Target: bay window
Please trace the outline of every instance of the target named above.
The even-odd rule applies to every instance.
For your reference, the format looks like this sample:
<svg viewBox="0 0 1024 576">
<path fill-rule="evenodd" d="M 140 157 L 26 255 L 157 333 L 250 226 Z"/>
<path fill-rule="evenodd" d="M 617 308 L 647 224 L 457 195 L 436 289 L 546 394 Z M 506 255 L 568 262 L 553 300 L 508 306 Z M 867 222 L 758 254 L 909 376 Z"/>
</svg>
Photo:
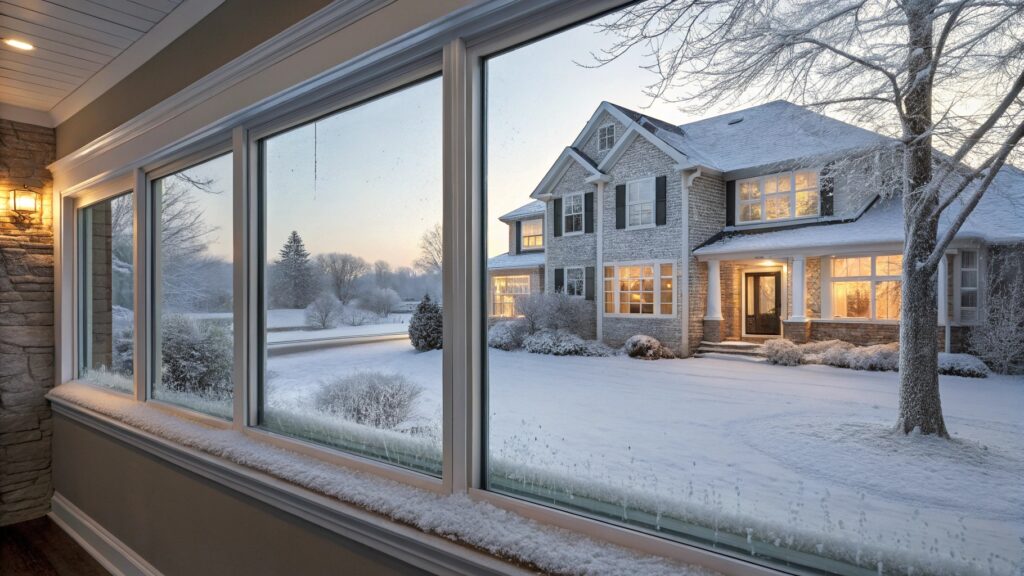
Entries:
<svg viewBox="0 0 1024 576">
<path fill-rule="evenodd" d="M 802 170 L 769 175 L 737 181 L 737 220 L 739 224 L 800 218 L 817 216 L 819 212 L 819 184 L 817 171 Z"/>
<path fill-rule="evenodd" d="M 513 318 L 519 315 L 516 305 L 518 300 L 530 294 L 530 277 L 526 275 L 511 275 L 509 276 L 494 276 L 491 281 L 492 285 L 491 295 L 492 299 L 491 315 L 497 317 Z"/>
<path fill-rule="evenodd" d="M 900 320 L 902 255 L 885 255 L 883 256 L 836 257 L 831 260 L 831 295 L 832 317 L 844 319 L 883 320 Z"/>
</svg>

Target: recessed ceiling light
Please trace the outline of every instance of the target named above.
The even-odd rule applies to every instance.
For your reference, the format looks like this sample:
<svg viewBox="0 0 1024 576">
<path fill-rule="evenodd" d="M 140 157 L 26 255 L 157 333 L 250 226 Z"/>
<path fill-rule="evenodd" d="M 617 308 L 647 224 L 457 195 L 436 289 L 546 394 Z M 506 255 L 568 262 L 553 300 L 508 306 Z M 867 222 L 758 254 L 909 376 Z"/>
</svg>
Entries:
<svg viewBox="0 0 1024 576">
<path fill-rule="evenodd" d="M 30 43 L 18 39 L 4 38 L 3 43 L 14 48 L 21 50 L 31 50 L 35 47 Z"/>
</svg>

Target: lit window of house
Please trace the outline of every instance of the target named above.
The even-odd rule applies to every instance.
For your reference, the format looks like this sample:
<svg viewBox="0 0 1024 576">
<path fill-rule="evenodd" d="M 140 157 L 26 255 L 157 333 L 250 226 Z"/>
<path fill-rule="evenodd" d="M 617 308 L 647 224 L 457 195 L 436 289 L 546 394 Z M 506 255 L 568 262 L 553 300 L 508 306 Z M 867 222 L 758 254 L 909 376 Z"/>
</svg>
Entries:
<svg viewBox="0 0 1024 576">
<path fill-rule="evenodd" d="M 535 219 L 533 220 L 526 220 L 521 222 L 521 246 L 523 250 L 538 249 L 543 247 L 543 219 Z"/>
<path fill-rule="evenodd" d="M 819 185 L 817 172 L 812 171 L 794 171 L 737 181 L 737 223 L 748 223 L 818 216 L 819 212 Z"/>
<path fill-rule="evenodd" d="M 584 194 L 580 193 L 576 194 L 568 195 L 564 198 L 564 234 L 569 234 L 582 233 L 584 230 L 583 226 L 584 210 Z"/>
<path fill-rule="evenodd" d="M 655 178 L 649 178 L 627 183 L 626 189 L 627 228 L 655 225 Z"/>
<path fill-rule="evenodd" d="M 832 259 L 831 278 L 831 293 L 832 317 L 837 318 L 889 320 L 899 320 L 900 312 L 902 255 L 886 255 L 884 256 L 869 256 L 836 258 Z"/>
<path fill-rule="evenodd" d="M 615 140 L 615 128 L 613 124 L 609 124 L 599 128 L 598 133 L 598 147 L 599 151 L 605 151 L 609 150 L 614 146 Z"/>
<path fill-rule="evenodd" d="M 614 314 L 669 315 L 673 314 L 673 265 L 669 263 L 658 264 L 648 263 L 646 264 L 610 266 L 604 266 L 604 310 L 606 314 Z"/>
<path fill-rule="evenodd" d="M 530 294 L 530 279 L 528 275 L 515 275 L 511 276 L 496 276 L 492 278 L 492 315 L 498 317 L 515 317 L 519 315 L 516 306 L 517 300 Z"/>
<path fill-rule="evenodd" d="M 979 275 L 978 252 L 966 250 L 959 253 L 959 260 L 959 307 L 960 321 L 965 323 L 974 322 L 978 319 L 978 297 Z"/>
</svg>

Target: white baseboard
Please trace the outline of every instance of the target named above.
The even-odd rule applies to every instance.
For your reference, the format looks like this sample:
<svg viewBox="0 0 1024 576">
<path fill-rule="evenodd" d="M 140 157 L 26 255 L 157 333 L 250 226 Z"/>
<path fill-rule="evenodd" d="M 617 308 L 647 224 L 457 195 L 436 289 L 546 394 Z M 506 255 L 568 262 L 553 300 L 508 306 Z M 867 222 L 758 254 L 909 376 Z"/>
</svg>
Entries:
<svg viewBox="0 0 1024 576">
<path fill-rule="evenodd" d="M 54 493 L 51 502 L 51 511 L 48 516 L 56 523 L 105 568 L 115 576 L 162 576 L 161 573 L 130 548 L 118 539 L 59 493 Z"/>
</svg>

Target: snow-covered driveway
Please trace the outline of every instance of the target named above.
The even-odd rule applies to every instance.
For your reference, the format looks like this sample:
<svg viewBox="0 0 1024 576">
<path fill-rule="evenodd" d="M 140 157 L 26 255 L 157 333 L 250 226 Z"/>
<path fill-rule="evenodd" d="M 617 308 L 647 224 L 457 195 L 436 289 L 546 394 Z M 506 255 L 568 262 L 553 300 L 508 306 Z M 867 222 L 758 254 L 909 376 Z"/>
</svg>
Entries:
<svg viewBox="0 0 1024 576">
<path fill-rule="evenodd" d="M 736 358 L 710 358 L 648 362 L 621 357 L 603 358 L 560 357 L 490 350 L 489 424 L 490 454 L 497 459 L 605 485 L 608 495 L 654 498 L 668 512 L 679 509 L 746 521 L 760 532 L 770 524 L 786 546 L 786 538 L 850 543 L 855 548 L 892 550 L 893 557 L 928 571 L 955 573 L 970 564 L 981 573 L 1018 574 L 1024 564 L 1024 379 L 994 376 L 985 380 L 942 376 L 943 405 L 954 442 L 891 434 L 898 399 L 896 374 L 859 372 L 822 366 L 782 367 Z M 303 404 L 323 378 L 363 368 L 402 372 L 425 387 L 420 412 L 425 419 L 440 417 L 440 352 L 416 354 L 404 340 L 319 351 L 270 359 L 275 382 L 273 401 Z"/>
</svg>

